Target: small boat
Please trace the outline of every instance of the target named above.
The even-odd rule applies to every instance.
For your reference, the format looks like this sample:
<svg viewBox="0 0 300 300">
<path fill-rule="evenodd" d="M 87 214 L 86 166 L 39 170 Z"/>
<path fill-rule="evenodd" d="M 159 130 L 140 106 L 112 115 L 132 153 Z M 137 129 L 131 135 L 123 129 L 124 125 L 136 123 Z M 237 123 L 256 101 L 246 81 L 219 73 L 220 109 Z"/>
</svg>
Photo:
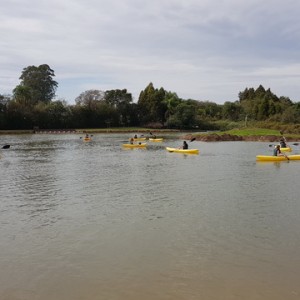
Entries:
<svg viewBox="0 0 300 300">
<path fill-rule="evenodd" d="M 146 137 L 141 137 L 137 138 L 133 138 L 134 141 L 145 141 L 146 139 Z"/>
<path fill-rule="evenodd" d="M 197 149 L 182 149 L 176 148 L 166 147 L 166 150 L 169 152 L 181 153 L 186 154 L 199 154 L 199 150 Z"/>
<path fill-rule="evenodd" d="M 279 156 L 263 155 L 257 155 L 256 158 L 257 161 L 283 161 L 296 160 L 300 160 L 300 155 L 289 155 L 285 156 L 281 155 Z"/>
<path fill-rule="evenodd" d="M 144 148 L 148 145 L 145 143 L 140 143 L 138 144 L 123 144 L 123 147 L 130 148 Z"/>
<path fill-rule="evenodd" d="M 154 142 L 162 142 L 163 140 L 163 138 L 149 138 L 149 141 Z"/>
<path fill-rule="evenodd" d="M 86 137 L 83 139 L 86 143 L 87 142 L 91 141 L 91 138 L 90 137 Z"/>
<path fill-rule="evenodd" d="M 290 147 L 280 147 L 280 151 L 283 152 L 291 152 L 292 150 L 292 148 Z"/>
</svg>

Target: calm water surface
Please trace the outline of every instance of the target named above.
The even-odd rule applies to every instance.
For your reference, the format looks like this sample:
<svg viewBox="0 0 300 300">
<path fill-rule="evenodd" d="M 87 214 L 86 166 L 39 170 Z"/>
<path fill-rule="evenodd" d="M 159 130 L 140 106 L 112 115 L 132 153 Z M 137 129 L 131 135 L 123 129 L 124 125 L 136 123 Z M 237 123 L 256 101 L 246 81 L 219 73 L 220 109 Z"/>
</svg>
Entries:
<svg viewBox="0 0 300 300">
<path fill-rule="evenodd" d="M 300 299 L 300 219 L 299 180 L 300 162 L 258 163 L 254 160 L 257 154 L 272 154 L 268 143 L 236 142 L 207 143 L 194 141 L 190 146 L 200 149 L 200 155 L 186 155 L 165 152 L 164 146 L 178 147 L 182 142 L 175 137 L 168 136 L 164 143 L 150 143 L 147 150 L 140 149 L 128 150 L 122 149 L 122 143 L 128 140 L 128 134 L 94 135 L 92 142 L 85 143 L 76 135 L 46 135 L 0 136 L 1 146 L 11 143 L 11 148 L 0 152 L 0 300 L 93 300 L 98 299 L 121 300 L 250 299 Z"/>
</svg>

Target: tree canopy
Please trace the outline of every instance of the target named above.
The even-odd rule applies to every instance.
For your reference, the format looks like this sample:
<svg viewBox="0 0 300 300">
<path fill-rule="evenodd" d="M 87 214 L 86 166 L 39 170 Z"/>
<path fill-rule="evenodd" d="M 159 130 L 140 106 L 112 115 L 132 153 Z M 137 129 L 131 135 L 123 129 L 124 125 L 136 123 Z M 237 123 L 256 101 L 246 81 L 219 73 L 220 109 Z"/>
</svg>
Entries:
<svg viewBox="0 0 300 300">
<path fill-rule="evenodd" d="M 280 97 L 276 96 L 270 89 L 265 90 L 265 89 L 261 84 L 257 89 L 251 88 L 250 89 L 246 88 L 244 91 L 239 93 L 239 102 L 242 108 L 242 113 L 250 117 L 255 120 L 262 121 L 269 120 L 283 121 L 282 116 L 283 112 L 289 108 L 294 106 L 293 102 L 287 97 L 282 96 Z"/>
<path fill-rule="evenodd" d="M 19 79 L 21 80 L 20 84 L 13 91 L 15 99 L 24 103 L 27 105 L 34 105 L 39 102 L 49 103 L 55 96 L 56 89 L 58 85 L 58 83 L 52 79 L 55 75 L 54 72 L 46 63 L 37 67 L 35 66 L 29 66 L 23 69 L 22 73 Z"/>
<path fill-rule="evenodd" d="M 53 101 L 58 84 L 54 79 L 54 71 L 46 64 L 38 66 L 29 66 L 23 69 L 20 84 L 15 87 L 12 97 L 8 95 L 0 95 L 0 129 L 29 129 L 34 127 L 47 128 L 78 128 L 130 126 L 140 126 L 156 128 L 201 129 L 221 129 L 216 124 L 220 121 L 232 122 L 249 121 L 280 122 L 296 124 L 300 122 L 300 103 L 293 103 L 289 97 L 276 95 L 269 89 L 265 89 L 261 84 L 256 88 L 250 87 L 238 93 L 238 101 L 231 102 L 227 101 L 223 104 L 217 104 L 213 102 L 190 99 L 181 99 L 174 91 L 167 91 L 162 87 L 156 88 L 151 81 L 140 93 L 137 103 L 133 103 L 132 94 L 125 89 L 117 89 L 104 91 L 95 89 L 82 92 L 75 100 L 75 105 L 69 105 L 63 100 Z"/>
</svg>

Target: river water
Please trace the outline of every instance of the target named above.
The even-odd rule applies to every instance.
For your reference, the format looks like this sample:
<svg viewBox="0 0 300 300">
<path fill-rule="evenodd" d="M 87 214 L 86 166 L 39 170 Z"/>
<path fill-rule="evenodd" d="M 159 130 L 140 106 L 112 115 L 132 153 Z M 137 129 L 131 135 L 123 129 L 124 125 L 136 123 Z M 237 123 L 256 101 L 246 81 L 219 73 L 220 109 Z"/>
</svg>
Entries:
<svg viewBox="0 0 300 300">
<path fill-rule="evenodd" d="M 189 148 L 199 148 L 200 155 L 185 155 L 167 152 L 164 146 L 177 147 L 183 143 L 175 136 L 166 136 L 163 143 L 149 143 L 147 149 L 123 149 L 121 144 L 128 140 L 129 134 L 95 134 L 91 142 L 84 143 L 77 134 L 54 135 L 24 135 L 0 136 L 1 145 L 10 144 L 12 148 L 0 150 L 0 300 L 7 300 L 128 300 L 253 299 L 300 299 L 300 212 L 299 181 L 300 161 L 259 163 L 255 161 L 256 154 L 272 154 L 268 143 L 254 142 L 191 142 Z"/>
</svg>

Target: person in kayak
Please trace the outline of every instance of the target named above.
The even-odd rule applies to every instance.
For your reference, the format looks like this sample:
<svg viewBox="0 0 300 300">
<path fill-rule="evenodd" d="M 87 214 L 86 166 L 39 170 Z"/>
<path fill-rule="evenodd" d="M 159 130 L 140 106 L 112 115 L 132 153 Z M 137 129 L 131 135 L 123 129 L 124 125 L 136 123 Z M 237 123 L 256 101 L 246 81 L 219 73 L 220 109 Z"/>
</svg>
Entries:
<svg viewBox="0 0 300 300">
<path fill-rule="evenodd" d="M 134 142 L 134 138 L 131 138 L 130 140 L 130 144 L 133 144 Z"/>
<path fill-rule="evenodd" d="M 183 141 L 183 144 L 182 149 L 188 149 L 188 145 L 186 141 Z"/>
<path fill-rule="evenodd" d="M 282 154 L 281 150 L 280 149 L 280 145 L 279 145 L 275 146 L 275 147 L 273 151 L 273 156 L 281 156 Z"/>
<path fill-rule="evenodd" d="M 282 137 L 279 142 L 280 143 L 280 147 L 282 148 L 286 148 L 287 146 L 286 141 L 284 137 Z"/>
<path fill-rule="evenodd" d="M 137 139 L 138 138 L 137 135 L 134 135 L 134 138 Z"/>
<path fill-rule="evenodd" d="M 281 147 L 281 148 L 285 148 L 288 147 L 286 138 L 284 136 L 282 131 L 280 131 L 281 136 L 282 135 L 279 142 Z"/>
</svg>

